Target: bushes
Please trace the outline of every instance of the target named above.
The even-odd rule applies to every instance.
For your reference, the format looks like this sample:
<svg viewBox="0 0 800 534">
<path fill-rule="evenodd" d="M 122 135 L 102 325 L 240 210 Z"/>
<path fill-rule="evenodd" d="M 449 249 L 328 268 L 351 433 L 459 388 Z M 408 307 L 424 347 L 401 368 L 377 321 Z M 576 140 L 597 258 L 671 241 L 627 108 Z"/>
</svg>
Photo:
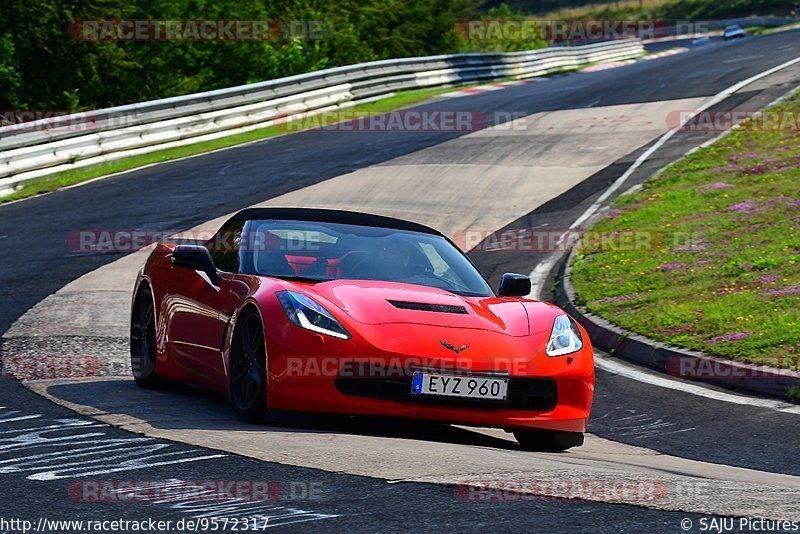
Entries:
<svg viewBox="0 0 800 534">
<path fill-rule="evenodd" d="M 0 27 L 0 109 L 91 109 L 226 87 L 336 66 L 384 58 L 423 55 L 456 51 L 460 45 L 453 27 L 457 19 L 469 16 L 478 0 L 55 0 L 6 0 L 3 9 L 6 21 Z M 311 20 L 324 22 L 331 30 L 321 40 L 293 39 L 218 42 L 204 41 L 115 42 L 86 42 L 71 37 L 67 31 L 73 21 L 97 19 L 217 20 Z"/>
<path fill-rule="evenodd" d="M 482 40 L 466 39 L 457 22 L 472 18 L 519 20 L 525 17 L 502 4 L 482 12 L 481 7 L 495 3 L 484 0 L 4 0 L 0 30 L 0 109 L 57 110 L 93 109 L 219 88 L 371 60 L 455 52 L 506 51 L 540 48 L 548 44 L 541 40 Z M 86 42 L 70 37 L 69 28 L 74 21 L 102 19 L 211 20 L 218 19 L 234 20 L 321 21 L 330 29 L 323 40 L 293 39 L 227 42 L 193 41 L 127 42 Z M 575 13 L 573 18 L 618 19 L 643 17 L 688 20 L 759 14 L 787 14 L 797 0 L 677 0 L 646 4 L 643 12 L 638 12 L 638 4 Z"/>
</svg>

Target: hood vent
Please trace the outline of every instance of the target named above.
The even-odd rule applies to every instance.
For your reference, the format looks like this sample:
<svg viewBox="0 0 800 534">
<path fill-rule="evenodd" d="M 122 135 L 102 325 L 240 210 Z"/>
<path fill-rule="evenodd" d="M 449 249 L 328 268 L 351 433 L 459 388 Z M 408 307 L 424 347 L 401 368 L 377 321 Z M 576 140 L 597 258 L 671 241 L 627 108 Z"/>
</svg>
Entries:
<svg viewBox="0 0 800 534">
<path fill-rule="evenodd" d="M 468 313 L 465 307 L 461 306 L 452 305 L 434 304 L 415 302 L 398 301 L 394 300 L 388 300 L 388 302 L 397 308 L 402 309 L 422 311 L 457 314 L 466 314 Z"/>
</svg>

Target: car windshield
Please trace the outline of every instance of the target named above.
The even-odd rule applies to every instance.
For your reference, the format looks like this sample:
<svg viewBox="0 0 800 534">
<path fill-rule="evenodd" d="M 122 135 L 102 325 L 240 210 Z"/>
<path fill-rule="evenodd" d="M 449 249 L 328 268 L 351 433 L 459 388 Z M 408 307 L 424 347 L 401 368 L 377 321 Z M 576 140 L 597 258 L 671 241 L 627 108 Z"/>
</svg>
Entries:
<svg viewBox="0 0 800 534">
<path fill-rule="evenodd" d="M 245 223 L 238 238 L 239 271 L 243 273 L 314 282 L 345 279 L 374 280 L 406 283 L 434 287 L 465 296 L 492 296 L 493 292 L 485 280 L 464 254 L 448 241 L 440 236 L 418 232 L 338 223 L 280 220 L 250 220 Z"/>
</svg>

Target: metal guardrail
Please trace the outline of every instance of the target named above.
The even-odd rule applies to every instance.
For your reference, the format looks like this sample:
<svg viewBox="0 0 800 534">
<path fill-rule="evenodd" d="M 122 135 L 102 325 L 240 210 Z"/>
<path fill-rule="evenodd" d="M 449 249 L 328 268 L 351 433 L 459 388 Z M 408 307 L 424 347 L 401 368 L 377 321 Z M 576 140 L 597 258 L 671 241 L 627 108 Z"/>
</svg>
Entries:
<svg viewBox="0 0 800 534">
<path fill-rule="evenodd" d="M 523 79 L 593 64 L 637 57 L 645 52 L 639 40 L 627 40 L 569 48 L 563 47 L 509 53 L 463 54 L 384 60 L 329 69 L 252 84 L 23 123 L 0 128 L 0 190 L 8 192 L 28 181 L 64 171 L 120 158 L 217 138 L 271 125 L 307 113 L 322 112 L 388 96 L 400 90 L 479 83 L 508 78 Z"/>
<path fill-rule="evenodd" d="M 713 21 L 709 21 L 706 25 L 709 30 L 722 30 L 726 27 L 732 25 L 739 25 L 745 28 L 752 27 L 776 27 L 788 25 L 799 22 L 797 18 L 787 17 L 743 17 L 741 18 L 736 18 Z"/>
<path fill-rule="evenodd" d="M 785 17 L 745 17 L 747 18 L 728 19 L 712 21 L 695 21 L 677 22 L 673 25 L 658 28 L 656 37 L 642 38 L 643 44 L 668 41 L 685 40 L 722 35 L 726 27 L 733 25 L 739 25 L 744 28 L 763 27 L 776 29 L 781 32 L 796 28 L 800 23 L 800 19 Z"/>
</svg>

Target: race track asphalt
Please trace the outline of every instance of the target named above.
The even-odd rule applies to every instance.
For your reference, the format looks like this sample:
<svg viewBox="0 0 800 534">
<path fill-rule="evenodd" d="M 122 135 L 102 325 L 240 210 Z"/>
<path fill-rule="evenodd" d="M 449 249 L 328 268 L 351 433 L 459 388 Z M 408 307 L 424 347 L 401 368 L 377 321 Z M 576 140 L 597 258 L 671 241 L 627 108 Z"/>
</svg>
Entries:
<svg viewBox="0 0 800 534">
<path fill-rule="evenodd" d="M 70 231 L 82 229 L 182 229 L 267 199 L 454 139 L 459 134 L 434 132 L 375 134 L 309 131 L 144 169 L 0 207 L 0 241 L 5 252 L 0 277 L 0 333 L 36 303 L 78 277 L 117 258 L 116 254 L 70 254 L 64 238 Z M 283 482 L 314 480 L 324 488 L 324 499 L 299 503 L 310 513 L 342 516 L 322 519 L 325 528 L 369 530 L 409 530 L 411 520 L 423 528 L 535 530 L 600 531 L 676 531 L 683 514 L 619 505 L 573 502 L 466 503 L 455 497 L 453 488 L 422 484 L 389 484 L 366 478 L 283 466 L 230 455 L 113 475 L 143 479 L 256 478 Z M 798 475 L 795 416 L 746 407 L 731 406 L 645 385 L 601 372 L 591 430 L 602 436 L 684 457 Z M 730 43 L 715 43 L 676 56 L 591 74 L 578 74 L 464 98 L 438 100 L 419 107 L 440 110 L 478 110 L 490 118 L 494 112 L 532 114 L 538 112 L 710 96 L 750 76 L 800 55 L 797 31 Z M 31 441 L 13 442 L 30 420 L 4 422 L 2 410 L 0 416 L 5 438 L 0 438 L 0 462 L 0 480 L 7 479 L 7 497 L 0 506 L 0 517 L 40 517 L 44 511 L 53 517 L 178 516 L 181 510 L 159 508 L 151 503 L 84 503 L 68 498 L 69 479 L 30 480 L 31 470 L 5 468 L 42 451 Z M 546 219 L 552 225 L 572 221 L 637 154 L 632 154 L 515 223 L 529 228 Z M 0 389 L 0 404 L 8 411 L 40 415 L 36 420 L 87 419 L 50 404 L 8 378 Z M 536 258 L 489 258 L 472 255 L 487 276 L 495 280 L 501 270 L 531 267 Z M 686 136 L 641 172 L 653 171 L 702 139 Z M 753 92 L 739 99 L 775 97 L 791 88 L 791 79 Z M 102 433 L 128 440 L 132 434 L 104 426 Z M 213 453 L 194 447 L 184 454 L 202 456 Z M 637 415 L 640 428 L 634 428 L 623 415 Z M 660 432 L 647 431 L 647 423 L 661 421 Z M 307 521 L 306 528 L 323 526 Z"/>
</svg>

